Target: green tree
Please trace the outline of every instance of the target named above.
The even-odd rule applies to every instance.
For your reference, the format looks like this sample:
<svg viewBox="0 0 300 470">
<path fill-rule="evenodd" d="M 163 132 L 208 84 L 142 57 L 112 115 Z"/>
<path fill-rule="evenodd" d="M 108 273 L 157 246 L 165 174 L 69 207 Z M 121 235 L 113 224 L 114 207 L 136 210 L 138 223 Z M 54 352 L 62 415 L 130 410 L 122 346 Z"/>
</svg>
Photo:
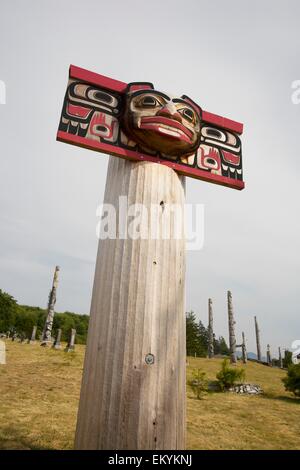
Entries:
<svg viewBox="0 0 300 470">
<path fill-rule="evenodd" d="M 8 331 L 12 331 L 14 326 L 17 309 L 18 308 L 16 300 L 12 296 L 5 292 L 0 289 L 0 332 L 6 333 Z"/>
<path fill-rule="evenodd" d="M 219 337 L 218 339 L 214 338 L 214 350 L 215 354 L 228 356 L 229 354 L 229 349 L 225 340 L 224 337 L 220 336 Z"/>
<path fill-rule="evenodd" d="M 208 349 L 209 337 L 208 328 L 206 328 L 200 320 L 198 324 L 198 335 L 199 345 L 201 352 L 201 356 L 206 357 L 208 353 Z"/>
<path fill-rule="evenodd" d="M 23 310 L 19 307 L 17 311 L 17 315 L 16 316 L 14 325 L 17 332 L 19 334 L 25 337 L 30 337 L 33 327 L 36 323 L 36 318 L 34 313 L 29 311 L 25 311 Z"/>
<path fill-rule="evenodd" d="M 18 309 L 18 317 L 23 315 L 28 318 L 28 324 L 30 318 L 32 319 L 27 329 L 27 336 L 30 337 L 32 329 L 35 324 L 37 327 L 37 339 L 43 331 L 47 313 L 47 309 L 41 309 L 43 308 L 24 305 L 20 305 Z M 21 333 L 20 328 L 23 323 L 22 317 L 16 321 L 17 325 L 16 328 L 18 333 Z"/>
<path fill-rule="evenodd" d="M 207 384 L 206 373 L 200 369 L 194 369 L 192 373 L 192 379 L 188 381 L 188 384 L 191 388 L 195 395 L 196 395 L 197 399 L 201 399 L 203 395 L 207 389 Z"/>
<path fill-rule="evenodd" d="M 199 328 L 199 324 L 197 324 L 195 313 L 192 311 L 186 313 L 186 347 L 188 356 L 194 356 L 195 354 L 199 357 L 206 357 L 207 353 L 207 348 L 203 344 L 203 339 L 200 332 Z"/>
<path fill-rule="evenodd" d="M 283 362 L 283 366 L 284 368 L 288 368 L 290 364 L 291 366 L 292 364 L 292 352 L 288 350 L 285 350 L 284 355 Z"/>
<path fill-rule="evenodd" d="M 300 364 L 289 364 L 288 369 L 287 376 L 282 379 L 283 382 L 285 386 L 286 390 L 293 392 L 295 396 L 300 397 Z"/>
<path fill-rule="evenodd" d="M 88 327 L 89 319 L 89 315 L 81 315 L 70 312 L 66 312 L 62 313 L 56 313 L 54 317 L 53 330 L 55 335 L 58 328 L 62 329 L 62 341 L 68 341 L 70 333 L 70 331 L 72 328 L 76 329 L 76 333 L 75 342 L 78 344 L 84 344 L 86 343 Z"/>
<path fill-rule="evenodd" d="M 198 329 L 195 315 L 193 311 L 191 311 L 186 313 L 186 344 L 187 354 L 188 356 L 192 356 L 198 353 L 199 352 L 198 337 Z"/>
<path fill-rule="evenodd" d="M 230 367 L 228 359 L 224 359 L 222 363 L 221 369 L 216 375 L 217 380 L 220 387 L 222 391 L 226 390 L 233 386 L 235 383 L 239 382 L 243 382 L 245 379 L 245 370 L 241 368 L 231 367 Z"/>
</svg>

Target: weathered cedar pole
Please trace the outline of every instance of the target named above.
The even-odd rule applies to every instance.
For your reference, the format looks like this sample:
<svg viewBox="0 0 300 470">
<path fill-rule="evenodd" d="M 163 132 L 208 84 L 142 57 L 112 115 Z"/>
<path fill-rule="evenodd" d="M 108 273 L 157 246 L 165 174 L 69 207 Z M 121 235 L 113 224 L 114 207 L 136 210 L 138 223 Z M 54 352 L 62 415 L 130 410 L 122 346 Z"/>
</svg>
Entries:
<svg viewBox="0 0 300 470">
<path fill-rule="evenodd" d="M 247 351 L 246 346 L 245 335 L 243 331 L 242 333 L 242 357 L 243 363 L 247 363 Z"/>
<path fill-rule="evenodd" d="M 49 295 L 48 310 L 43 332 L 41 345 L 44 346 L 51 345 L 51 337 L 54 315 L 54 309 L 56 301 L 56 295 L 58 284 L 58 273 L 60 269 L 59 266 L 56 266 L 53 279 L 53 283 L 52 288 Z"/>
<path fill-rule="evenodd" d="M 123 239 L 100 239 L 97 258 L 87 344 L 75 442 L 75 449 L 185 449 L 186 417 L 185 390 L 186 350 L 184 296 L 185 274 L 185 240 L 182 234 L 177 240 L 174 236 L 175 227 L 166 209 L 166 204 L 178 204 L 183 211 L 185 197 L 184 178 L 166 166 L 148 162 L 134 163 L 110 156 L 104 201 L 114 206 L 119 215 L 119 195 L 127 196 L 129 205 L 140 203 L 149 209 L 151 204 L 158 205 L 158 212 L 154 220 L 160 229 L 167 226 L 170 230 L 170 239 L 143 239 L 139 237 Z M 149 230 L 150 222 L 143 216 L 139 230 Z"/>
<path fill-rule="evenodd" d="M 283 361 L 281 351 L 281 347 L 278 348 L 279 360 L 279 367 L 282 368 L 283 368 Z"/>
<path fill-rule="evenodd" d="M 212 299 L 208 299 L 208 324 L 208 357 L 211 358 L 214 356 L 214 345 L 213 326 L 213 314 L 212 303 Z"/>
<path fill-rule="evenodd" d="M 57 330 L 57 335 L 52 347 L 55 349 L 61 349 L 61 338 L 62 330 L 60 329 Z"/>
<path fill-rule="evenodd" d="M 267 363 L 270 365 L 272 365 L 272 361 L 270 349 L 270 345 L 268 343 L 267 348 Z"/>
<path fill-rule="evenodd" d="M 261 361 L 261 354 L 260 337 L 260 331 L 258 325 L 257 319 L 255 315 L 254 320 L 255 318 L 255 329 L 256 337 L 257 353 L 257 357 L 258 361 Z"/>
<path fill-rule="evenodd" d="M 33 326 L 32 334 L 30 340 L 27 342 L 31 344 L 35 343 L 36 339 L 37 326 L 35 326 L 37 325 Z"/>
<path fill-rule="evenodd" d="M 230 356 L 230 360 L 232 364 L 237 362 L 236 351 L 236 344 L 235 329 L 235 325 L 233 308 L 232 295 L 230 291 L 227 292 L 228 310 L 228 314 L 229 336 Z"/>
</svg>

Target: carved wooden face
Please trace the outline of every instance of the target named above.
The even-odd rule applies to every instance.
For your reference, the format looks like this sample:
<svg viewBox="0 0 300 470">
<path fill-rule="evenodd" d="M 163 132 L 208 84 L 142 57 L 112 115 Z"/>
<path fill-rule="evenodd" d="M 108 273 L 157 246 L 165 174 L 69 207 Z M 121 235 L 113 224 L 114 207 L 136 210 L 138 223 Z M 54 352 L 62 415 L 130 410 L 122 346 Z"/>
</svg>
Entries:
<svg viewBox="0 0 300 470">
<path fill-rule="evenodd" d="M 151 82 L 134 82 L 127 84 L 71 65 L 68 85 L 62 112 L 57 139 L 63 141 L 133 161 L 147 161 L 167 165 L 181 174 L 237 189 L 243 189 L 242 148 L 240 136 L 244 130 L 242 124 L 203 110 L 187 96 L 173 97 L 155 90 Z"/>
<path fill-rule="evenodd" d="M 132 92 L 128 92 L 126 97 L 125 112 L 123 118 L 123 126 L 128 136 L 135 141 L 143 148 L 163 154 L 176 157 L 190 155 L 196 150 L 200 142 L 200 109 L 190 100 L 186 97 L 176 98 L 172 98 L 163 93 L 153 90 L 139 90 Z"/>
</svg>

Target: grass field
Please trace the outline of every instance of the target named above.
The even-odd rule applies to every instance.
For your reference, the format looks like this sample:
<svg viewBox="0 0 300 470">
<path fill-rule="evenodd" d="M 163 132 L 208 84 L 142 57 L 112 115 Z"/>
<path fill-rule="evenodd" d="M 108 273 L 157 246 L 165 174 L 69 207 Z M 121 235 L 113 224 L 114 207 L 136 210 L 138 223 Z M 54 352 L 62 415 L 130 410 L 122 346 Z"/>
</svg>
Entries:
<svg viewBox="0 0 300 470">
<path fill-rule="evenodd" d="M 71 449 L 73 445 L 84 352 L 84 346 L 76 345 L 76 352 L 67 354 L 62 351 L 41 348 L 38 343 L 34 345 L 22 344 L 6 340 L 7 364 L 0 367 L 0 449 Z M 210 393 L 200 400 L 196 400 L 191 390 L 187 389 L 187 419 L 188 434 L 187 445 L 188 449 L 300 449 L 300 400 L 284 390 L 280 379 L 285 375 L 284 371 L 249 362 L 246 366 L 246 381 L 260 385 L 265 392 L 264 396 L 247 396 L 228 393 Z M 209 379 L 213 380 L 222 363 L 220 359 L 206 359 L 188 358 L 187 374 L 190 378 L 193 369 L 200 368 L 206 372 Z"/>
</svg>

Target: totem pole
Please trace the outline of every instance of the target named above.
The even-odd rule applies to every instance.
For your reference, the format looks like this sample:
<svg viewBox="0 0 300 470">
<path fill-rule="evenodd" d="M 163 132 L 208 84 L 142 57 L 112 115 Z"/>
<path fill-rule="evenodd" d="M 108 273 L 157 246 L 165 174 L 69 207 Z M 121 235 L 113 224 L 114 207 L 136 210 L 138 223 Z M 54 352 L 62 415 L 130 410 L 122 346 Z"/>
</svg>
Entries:
<svg viewBox="0 0 300 470">
<path fill-rule="evenodd" d="M 65 352 L 73 352 L 75 349 L 75 343 L 76 329 L 71 329 L 69 339 L 67 345 L 65 349 Z"/>
<path fill-rule="evenodd" d="M 271 355 L 270 346 L 268 343 L 267 348 L 267 361 L 268 365 L 272 365 L 272 360 Z"/>
<path fill-rule="evenodd" d="M 257 360 L 261 362 L 261 354 L 260 337 L 260 331 L 258 325 L 257 319 L 255 315 L 254 320 L 255 318 L 255 330 L 256 336 L 257 354 Z"/>
<path fill-rule="evenodd" d="M 61 340 L 62 330 L 60 329 L 57 330 L 57 335 L 52 347 L 52 348 L 57 349 L 61 349 Z"/>
<path fill-rule="evenodd" d="M 242 332 L 242 343 L 240 344 L 236 344 L 236 348 L 241 348 L 242 352 L 242 360 L 244 364 L 247 363 L 247 354 L 245 338 L 244 332 Z"/>
<path fill-rule="evenodd" d="M 237 362 L 236 351 L 236 344 L 235 329 L 235 325 L 233 308 L 232 295 L 230 291 L 227 292 L 228 314 L 229 336 L 230 355 L 230 359 L 231 363 L 235 364 Z"/>
<path fill-rule="evenodd" d="M 211 358 L 214 356 L 214 343 L 213 324 L 213 314 L 212 303 L 212 299 L 208 299 L 208 314 L 209 318 L 208 329 L 208 357 Z"/>
<path fill-rule="evenodd" d="M 282 368 L 283 368 L 283 360 L 281 352 L 281 347 L 278 348 L 279 360 L 279 367 Z"/>
<path fill-rule="evenodd" d="M 247 350 L 246 346 L 245 335 L 243 331 L 242 333 L 242 355 L 243 363 L 247 363 Z"/>
<path fill-rule="evenodd" d="M 47 346 L 51 345 L 51 337 L 54 315 L 54 309 L 56 301 L 56 295 L 58 283 L 58 273 L 60 269 L 59 266 L 56 266 L 53 279 L 53 283 L 52 288 L 49 295 L 48 307 L 48 311 L 46 319 L 42 336 L 41 346 Z"/>
<path fill-rule="evenodd" d="M 185 175 L 236 189 L 244 189 L 240 135 L 243 129 L 241 124 L 205 111 L 185 95 L 175 98 L 156 90 L 150 82 L 124 83 L 71 65 L 68 85 L 57 136 L 58 140 L 112 155 L 109 160 L 104 201 L 104 214 L 113 206 L 114 221 L 109 228 L 117 228 L 106 235 L 107 219 L 102 219 L 91 306 L 90 318 L 75 441 L 75 449 L 184 449 L 186 429 L 185 414 L 185 375 L 186 353 L 184 293 L 185 287 L 185 244 L 184 229 Z M 140 213 L 138 229 L 132 231 L 132 223 L 128 225 L 128 214 L 137 216 L 136 211 Z M 170 209 L 175 206 L 180 213 L 179 222 L 175 224 Z M 159 236 L 153 236 L 152 227 Z M 162 237 L 161 233 L 168 233 L 168 237 Z"/>
<path fill-rule="evenodd" d="M 37 325 L 36 327 L 36 324 L 33 328 L 31 337 L 28 341 L 29 344 L 34 344 L 36 340 Z"/>
</svg>

